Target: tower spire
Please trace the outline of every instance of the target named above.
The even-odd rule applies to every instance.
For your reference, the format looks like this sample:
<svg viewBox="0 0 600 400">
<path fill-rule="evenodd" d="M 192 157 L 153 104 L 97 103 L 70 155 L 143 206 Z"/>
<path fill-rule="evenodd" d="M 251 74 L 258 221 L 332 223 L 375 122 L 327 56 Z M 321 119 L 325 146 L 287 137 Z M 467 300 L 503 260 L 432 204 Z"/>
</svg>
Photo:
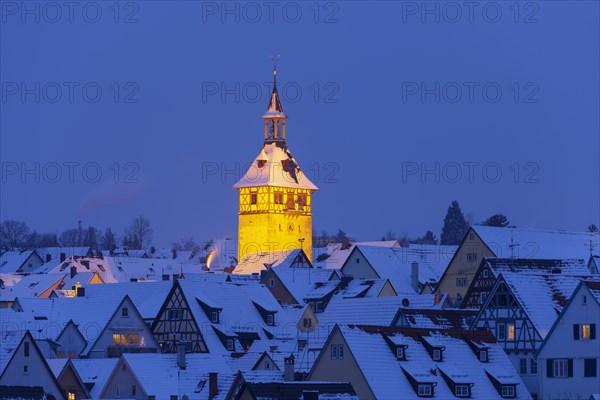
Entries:
<svg viewBox="0 0 600 400">
<path fill-rule="evenodd" d="M 279 62 L 280 55 L 275 52 L 272 58 L 274 63 L 273 68 L 273 89 L 270 98 L 266 113 L 262 117 L 264 121 L 264 131 L 265 141 L 276 140 L 285 141 L 285 126 L 287 117 L 284 111 L 277 89 L 277 71 L 276 67 L 278 60 Z"/>
</svg>

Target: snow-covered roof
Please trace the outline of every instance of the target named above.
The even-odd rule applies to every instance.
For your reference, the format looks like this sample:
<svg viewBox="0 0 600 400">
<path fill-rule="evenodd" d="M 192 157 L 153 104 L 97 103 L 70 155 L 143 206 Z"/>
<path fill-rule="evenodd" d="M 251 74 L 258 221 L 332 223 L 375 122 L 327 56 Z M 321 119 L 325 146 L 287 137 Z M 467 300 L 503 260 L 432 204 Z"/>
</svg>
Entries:
<svg viewBox="0 0 600 400">
<path fill-rule="evenodd" d="M 280 305 L 273 297 L 265 286 L 254 283 L 247 284 L 230 282 L 204 281 L 194 281 L 178 280 L 179 284 L 187 301 L 193 316 L 201 330 L 210 353 L 224 354 L 228 353 L 212 327 L 224 333 L 231 335 L 241 332 L 255 333 L 263 340 L 268 340 L 265 330 L 277 337 L 284 337 L 296 332 L 296 321 L 291 321 L 287 316 Z M 213 323 L 202 307 L 200 301 L 219 305 L 222 309 L 219 315 L 219 323 Z M 275 312 L 274 326 L 267 325 L 257 306 L 269 311 Z M 240 344 L 236 343 L 236 351 L 242 351 Z"/>
<path fill-rule="evenodd" d="M 13 273 L 18 271 L 25 262 L 34 252 L 32 251 L 10 251 L 0 254 L 0 273 Z"/>
<path fill-rule="evenodd" d="M 594 297 L 596 301 L 600 304 L 600 281 L 595 280 L 593 281 L 583 281 L 583 284 L 587 286 L 587 287 Z"/>
<path fill-rule="evenodd" d="M 259 154 L 243 177 L 232 187 L 236 189 L 251 187 L 268 186 L 286 188 L 308 189 L 314 192 L 319 189 L 314 185 L 303 172 L 287 147 L 284 141 L 276 141 L 274 142 L 265 142 Z"/>
<path fill-rule="evenodd" d="M 328 282 L 333 272 L 332 270 L 317 268 L 309 268 L 291 267 L 283 264 L 278 266 L 272 267 L 272 271 L 281 281 L 300 305 L 306 297 L 314 297 L 316 290 L 321 290 L 325 285 L 321 284 Z M 334 282 L 333 287 L 337 287 L 337 282 Z M 311 296 L 307 296 L 310 292 Z"/>
<path fill-rule="evenodd" d="M 13 286 L 20 281 L 21 281 L 24 276 L 24 275 L 20 274 L 6 273 L 8 274 L 0 273 L 0 280 L 2 280 L 2 284 L 6 287 L 7 286 Z"/>
<path fill-rule="evenodd" d="M 492 269 L 496 276 L 501 273 L 505 272 L 544 273 L 550 274 L 559 269 L 563 275 L 588 275 L 590 272 L 584 259 L 544 259 L 522 258 L 506 258 L 486 257 L 484 262 Z"/>
<path fill-rule="evenodd" d="M 579 283 L 586 276 L 565 275 L 560 273 L 552 274 L 524 273 L 503 271 L 499 276 L 505 281 L 518 302 L 529 317 L 542 339 L 547 335 L 557 317 L 564 307 Z"/>
<path fill-rule="evenodd" d="M 92 387 L 89 390 L 92 399 L 98 399 L 110 375 L 119 359 L 117 358 L 95 358 L 81 359 L 77 358 L 71 360 L 82 380 L 87 385 Z"/>
<path fill-rule="evenodd" d="M 298 249 L 292 250 L 278 250 L 267 252 L 252 253 L 246 254 L 234 269 L 233 274 L 244 274 L 248 275 L 253 274 L 260 274 L 260 272 L 267 269 L 281 266 L 284 267 L 291 267 L 297 261 L 304 264 L 308 263 L 308 261 L 304 256 L 300 256 L 302 250 Z"/>
<path fill-rule="evenodd" d="M 76 246 L 74 247 L 45 247 L 36 249 L 37 252 L 44 261 L 47 259 L 47 255 L 50 255 L 51 260 L 60 260 L 61 254 L 64 254 L 65 258 L 69 258 L 73 256 L 87 256 L 90 252 L 90 246 L 82 246 L 78 247 Z"/>
<path fill-rule="evenodd" d="M 587 258 L 590 252 L 590 240 L 594 249 L 600 248 L 600 233 L 576 232 L 511 228 L 504 228 L 484 226 L 471 226 L 497 257 L 505 257 L 548 259 Z"/>
<path fill-rule="evenodd" d="M 162 281 L 160 282 L 127 282 L 85 286 L 85 296 L 84 298 L 95 304 L 104 304 L 108 302 L 112 302 L 112 299 L 123 299 L 127 294 L 144 319 L 154 319 L 172 286 L 172 282 L 168 281 Z M 81 297 L 66 298 L 65 301 L 81 299 Z M 70 304 L 65 302 L 64 304 Z"/>
<path fill-rule="evenodd" d="M 387 399 L 398 398 L 400 393 L 402 398 L 419 398 L 412 387 L 407 375 L 414 377 L 417 381 L 437 383 L 434 389 L 435 398 L 455 398 L 454 393 L 445 380 L 441 372 L 451 375 L 461 383 L 472 383 L 472 398 L 498 399 L 502 398 L 485 372 L 488 367 L 493 366 L 506 371 L 517 384 L 516 398 L 530 398 L 524 385 L 504 351 L 497 345 L 491 333 L 484 331 L 440 331 L 406 328 L 363 327 L 352 325 L 340 325 L 339 329 L 349 347 L 349 351 L 356 361 L 376 398 Z M 466 340 L 471 339 L 486 342 L 489 346 L 488 354 L 489 362 L 485 363 L 480 362 Z M 420 338 L 442 344 L 445 349 L 443 353 L 444 362 L 434 362 Z M 405 350 L 406 361 L 399 361 L 383 336 L 394 336 L 407 346 Z"/>
<path fill-rule="evenodd" d="M 344 298 L 341 296 L 334 295 L 324 311 L 317 316 L 320 325 L 333 325 L 337 323 L 375 325 L 389 326 L 396 323 L 396 319 L 399 315 L 400 308 L 416 308 L 421 309 L 434 307 L 439 308 L 440 304 L 434 306 L 434 295 L 401 294 L 397 296 L 354 298 Z"/>
<path fill-rule="evenodd" d="M 18 282 L 11 286 L 6 286 L 2 289 L 0 287 L 0 301 L 14 301 L 15 298 L 32 298 L 40 295 L 55 285 L 60 283 L 66 276 L 67 274 L 61 273 L 63 274 L 33 274 L 25 276 Z"/>
<path fill-rule="evenodd" d="M 342 243 L 328 243 L 326 247 L 313 247 L 313 265 L 317 267 L 333 269 L 340 269 L 343 265 L 354 248 L 355 245 L 359 245 L 383 247 L 388 247 L 399 248 L 400 246 L 397 241 L 376 241 L 372 242 Z"/>
<path fill-rule="evenodd" d="M 218 389 L 220 393 L 226 392 L 233 381 L 233 375 L 222 357 L 204 353 L 189 353 L 185 355 L 186 363 L 186 369 L 179 368 L 176 354 L 136 354 L 126 353 L 121 357 L 139 381 L 145 393 L 149 396 L 153 396 L 157 399 L 169 399 L 171 395 L 187 395 L 190 400 L 208 398 L 209 383 L 208 381 L 209 373 L 218 373 Z M 120 368 L 118 363 L 115 368 Z"/>
<path fill-rule="evenodd" d="M 416 309 L 404 308 L 400 310 L 401 316 L 399 323 L 406 324 L 411 327 L 417 328 L 438 329 L 469 329 L 478 312 L 477 310 L 453 309 Z"/>
<path fill-rule="evenodd" d="M 119 281 L 118 276 L 118 271 L 113 258 L 100 256 L 73 256 L 58 264 L 47 263 L 40 269 L 49 274 L 60 273 L 68 273 L 71 271 L 71 267 L 75 267 L 75 272 L 98 272 L 104 282 L 109 283 L 114 283 Z M 46 265 L 50 265 L 49 269 L 45 270 Z"/>
</svg>

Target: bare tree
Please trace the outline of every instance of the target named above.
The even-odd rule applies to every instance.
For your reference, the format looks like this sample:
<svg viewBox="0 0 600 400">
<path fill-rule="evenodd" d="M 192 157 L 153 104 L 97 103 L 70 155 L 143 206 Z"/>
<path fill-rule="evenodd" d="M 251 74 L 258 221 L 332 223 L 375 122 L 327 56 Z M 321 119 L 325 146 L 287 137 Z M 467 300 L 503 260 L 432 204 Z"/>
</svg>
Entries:
<svg viewBox="0 0 600 400">
<path fill-rule="evenodd" d="M 29 233 L 29 229 L 24 222 L 12 220 L 4 220 L 0 225 L 0 248 L 12 251 L 25 246 Z"/>
<path fill-rule="evenodd" d="M 75 247 L 79 246 L 79 239 L 80 237 L 78 228 L 71 228 L 67 229 L 60 234 L 58 240 L 61 246 L 66 247 Z"/>
<path fill-rule="evenodd" d="M 153 233 L 153 230 L 148 219 L 141 215 L 135 218 L 134 219 L 131 224 L 126 230 L 126 235 L 131 242 L 130 246 L 135 249 L 140 249 L 148 247 L 151 245 Z"/>
<path fill-rule="evenodd" d="M 198 250 L 199 248 L 198 244 L 194 241 L 193 237 L 183 237 L 179 242 L 173 243 L 173 248 L 178 251 L 189 251 Z"/>
</svg>

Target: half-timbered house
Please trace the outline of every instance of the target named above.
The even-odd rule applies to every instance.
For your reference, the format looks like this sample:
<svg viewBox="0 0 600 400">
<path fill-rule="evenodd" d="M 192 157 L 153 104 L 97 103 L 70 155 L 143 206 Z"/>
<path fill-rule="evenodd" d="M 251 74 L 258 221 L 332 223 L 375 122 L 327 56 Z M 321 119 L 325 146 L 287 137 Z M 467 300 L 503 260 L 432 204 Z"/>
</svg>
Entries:
<svg viewBox="0 0 600 400">
<path fill-rule="evenodd" d="M 568 275 L 581 276 L 589 275 L 590 270 L 586 267 L 584 259 L 541 259 L 484 257 L 471 282 L 463 300 L 460 304 L 461 308 L 479 309 L 483 304 L 489 292 L 494 285 L 497 276 L 501 273 L 506 271 L 511 272 L 520 272 L 545 273 L 550 274 L 560 270 L 562 274 Z"/>
<path fill-rule="evenodd" d="M 499 344 L 503 347 L 531 393 L 535 396 L 539 393 L 539 385 L 537 377 L 538 366 L 534 354 L 579 282 L 581 277 L 561 274 L 558 269 L 554 274 L 513 272 L 505 271 L 500 274 L 472 325 L 472 329 L 486 329 L 491 331 L 495 336 Z"/>
</svg>

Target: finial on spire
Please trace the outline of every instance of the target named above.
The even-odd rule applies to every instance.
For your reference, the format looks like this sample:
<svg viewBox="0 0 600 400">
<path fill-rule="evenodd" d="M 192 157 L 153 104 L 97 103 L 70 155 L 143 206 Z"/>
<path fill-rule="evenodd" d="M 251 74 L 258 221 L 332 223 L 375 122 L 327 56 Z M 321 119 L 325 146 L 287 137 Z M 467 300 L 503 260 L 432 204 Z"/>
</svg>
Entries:
<svg viewBox="0 0 600 400">
<path fill-rule="evenodd" d="M 277 72 L 276 67 L 277 63 L 280 59 L 280 55 L 275 51 L 271 57 L 273 64 L 273 73 L 274 79 L 272 92 L 266 113 L 262 117 L 265 122 L 265 140 L 285 140 L 285 121 L 287 117 L 284 112 L 282 104 L 277 91 L 277 87 L 276 76 Z"/>
</svg>

